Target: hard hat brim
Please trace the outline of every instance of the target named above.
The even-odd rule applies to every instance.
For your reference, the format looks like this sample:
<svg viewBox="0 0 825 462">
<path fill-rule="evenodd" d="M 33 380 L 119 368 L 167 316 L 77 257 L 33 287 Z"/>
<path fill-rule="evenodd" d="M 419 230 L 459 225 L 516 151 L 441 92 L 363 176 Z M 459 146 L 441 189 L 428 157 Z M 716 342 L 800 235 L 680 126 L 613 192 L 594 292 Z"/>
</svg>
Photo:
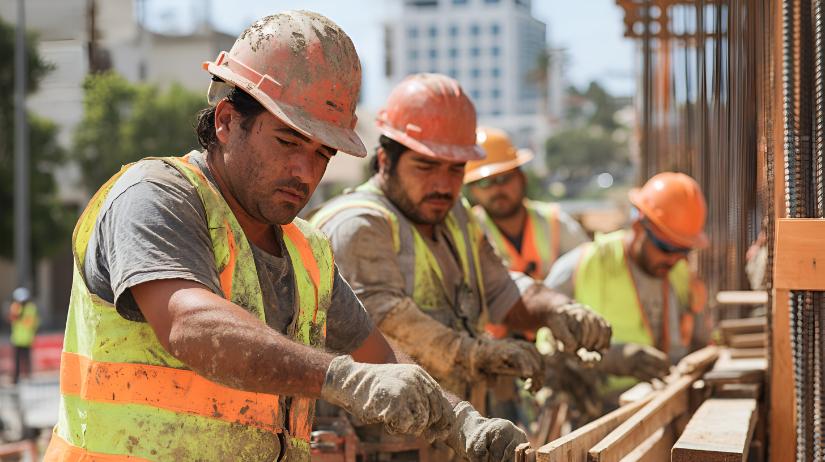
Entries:
<svg viewBox="0 0 825 462">
<path fill-rule="evenodd" d="M 291 128 L 313 140 L 336 150 L 358 157 L 366 157 L 367 153 L 366 147 L 353 128 L 346 128 L 313 117 L 307 112 L 296 106 L 289 105 L 272 98 L 259 88 L 257 84 L 237 74 L 227 67 L 217 65 L 213 62 L 207 61 L 202 65 L 208 72 L 238 87 L 258 101 L 265 109 Z"/>
<path fill-rule="evenodd" d="M 376 123 L 381 133 L 412 150 L 425 155 L 444 160 L 456 162 L 464 162 L 484 159 L 486 155 L 482 148 L 476 144 L 466 145 L 459 145 L 430 142 L 417 139 L 388 125 L 379 119 Z"/>
<path fill-rule="evenodd" d="M 466 185 L 484 178 L 515 169 L 531 161 L 535 156 L 532 150 L 526 149 L 518 149 L 515 158 L 507 161 L 484 165 L 476 169 L 466 173 L 464 179 L 464 184 Z"/>
<path fill-rule="evenodd" d="M 628 197 L 630 201 L 642 214 L 646 219 L 650 220 L 663 235 L 664 238 L 672 244 L 683 247 L 694 249 L 702 249 L 709 246 L 709 240 L 705 232 L 701 231 L 690 239 L 676 234 L 670 230 L 648 206 L 642 200 L 640 188 L 632 188 L 628 193 Z"/>
</svg>

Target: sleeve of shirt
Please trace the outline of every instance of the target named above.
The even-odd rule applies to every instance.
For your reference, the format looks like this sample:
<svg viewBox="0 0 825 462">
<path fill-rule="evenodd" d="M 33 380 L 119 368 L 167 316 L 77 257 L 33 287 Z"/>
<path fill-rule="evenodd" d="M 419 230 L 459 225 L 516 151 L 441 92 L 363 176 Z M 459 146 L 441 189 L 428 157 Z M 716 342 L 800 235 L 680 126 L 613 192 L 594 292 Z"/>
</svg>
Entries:
<svg viewBox="0 0 825 462">
<path fill-rule="evenodd" d="M 323 225 L 321 229 L 329 236 L 338 266 L 344 279 L 348 282 L 354 293 L 361 301 L 375 324 L 380 324 L 386 314 L 406 297 L 405 290 L 405 279 L 398 263 L 395 251 L 393 247 L 392 231 L 385 218 L 365 212 L 353 213 L 349 211 L 344 211 Z"/>
<path fill-rule="evenodd" d="M 479 261 L 490 320 L 493 323 L 501 323 L 515 303 L 522 297 L 517 285 L 510 273 L 485 236 L 482 241 L 479 251 Z"/>
<path fill-rule="evenodd" d="M 360 347 L 372 331 L 374 325 L 364 306 L 353 291 L 336 266 L 333 285 L 332 302 L 327 315 L 327 335 L 326 344 L 327 348 L 337 353 L 348 354 Z"/>
<path fill-rule="evenodd" d="M 544 282 L 546 286 L 573 299 L 575 286 L 574 275 L 583 249 L 582 245 L 561 256 L 553 265 L 550 272 Z"/>
<path fill-rule="evenodd" d="M 589 241 L 589 237 L 580 224 L 566 212 L 559 211 L 557 217 L 558 217 L 560 234 L 559 241 L 560 253 L 564 254 L 576 248 L 581 244 Z"/>
<path fill-rule="evenodd" d="M 110 199 L 110 204 L 101 218 L 97 229 L 101 257 L 107 268 L 113 301 L 119 313 L 125 318 L 138 321 L 145 321 L 129 289 L 139 284 L 155 280 L 170 279 L 185 279 L 203 284 L 215 293 L 222 294 L 214 261 L 214 256 L 206 224 L 206 216 L 201 200 L 192 186 L 175 169 L 172 181 L 144 177 L 124 185 L 116 196 Z"/>
</svg>

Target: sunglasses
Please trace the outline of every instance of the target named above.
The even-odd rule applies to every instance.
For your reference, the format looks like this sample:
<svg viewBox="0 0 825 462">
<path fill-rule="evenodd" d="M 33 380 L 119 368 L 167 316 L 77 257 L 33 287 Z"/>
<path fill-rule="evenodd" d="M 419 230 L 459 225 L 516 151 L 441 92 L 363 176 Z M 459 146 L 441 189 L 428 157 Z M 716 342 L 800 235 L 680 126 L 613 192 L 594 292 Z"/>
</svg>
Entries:
<svg viewBox="0 0 825 462">
<path fill-rule="evenodd" d="M 494 185 L 502 185 L 507 183 L 514 177 L 514 173 L 509 173 L 507 174 L 501 175 L 493 177 L 483 178 L 472 183 L 471 186 L 477 187 L 482 189 L 486 189 L 491 187 Z"/>
<path fill-rule="evenodd" d="M 686 255 L 690 253 L 693 249 L 683 247 L 675 246 L 663 241 L 657 237 L 649 227 L 646 225 L 642 227 L 644 227 L 647 237 L 653 244 L 656 248 L 665 253 L 674 254 Z"/>
</svg>

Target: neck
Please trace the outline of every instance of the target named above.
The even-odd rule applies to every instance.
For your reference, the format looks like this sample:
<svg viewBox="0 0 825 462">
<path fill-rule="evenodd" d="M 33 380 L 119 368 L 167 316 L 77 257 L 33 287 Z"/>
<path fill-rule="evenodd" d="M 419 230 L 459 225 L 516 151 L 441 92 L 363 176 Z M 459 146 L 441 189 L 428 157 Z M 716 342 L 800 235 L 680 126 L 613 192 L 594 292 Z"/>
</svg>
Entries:
<svg viewBox="0 0 825 462">
<path fill-rule="evenodd" d="M 435 226 L 431 224 L 425 224 L 413 223 L 413 225 L 420 234 L 425 237 L 430 239 L 434 239 L 434 230 Z"/>
<path fill-rule="evenodd" d="M 275 256 L 281 256 L 280 247 L 275 239 L 276 233 L 272 225 L 261 221 L 250 215 L 241 205 L 232 192 L 232 189 L 224 179 L 225 166 L 222 157 L 217 155 L 207 154 L 207 164 L 215 179 L 221 193 L 223 197 L 242 229 L 248 240 L 261 249 Z"/>
<path fill-rule="evenodd" d="M 517 237 L 523 234 L 525 228 L 527 216 L 526 209 L 522 202 L 516 212 L 510 216 L 505 218 L 493 218 L 492 220 L 502 233 L 511 238 Z"/>
<path fill-rule="evenodd" d="M 624 240 L 624 249 L 626 258 L 630 258 L 637 266 L 641 267 L 640 256 L 641 253 L 638 247 L 638 234 L 631 228 L 625 233 Z"/>
</svg>

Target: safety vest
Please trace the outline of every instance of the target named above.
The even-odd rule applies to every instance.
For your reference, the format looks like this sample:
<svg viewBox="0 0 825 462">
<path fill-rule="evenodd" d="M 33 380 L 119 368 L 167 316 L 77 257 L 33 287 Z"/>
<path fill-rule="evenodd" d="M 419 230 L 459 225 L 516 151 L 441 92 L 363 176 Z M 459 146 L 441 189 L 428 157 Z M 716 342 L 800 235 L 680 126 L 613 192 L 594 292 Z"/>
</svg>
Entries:
<svg viewBox="0 0 825 462">
<path fill-rule="evenodd" d="M 651 329 L 649 321 L 642 306 L 625 251 L 624 241 L 625 231 L 617 231 L 606 235 L 597 235 L 594 241 L 585 245 L 574 275 L 574 297 L 577 301 L 590 306 L 595 311 L 604 317 L 612 326 L 612 342 L 617 343 L 635 343 L 656 347 L 667 353 L 671 345 L 668 301 L 671 286 L 674 291 L 681 307 L 691 306 L 690 284 L 691 274 L 686 261 L 682 260 L 673 267 L 667 277 L 662 279 L 662 333 L 660 346 L 654 343 L 655 336 Z M 689 347 L 692 338 L 694 321 L 692 309 L 688 309 L 680 313 L 680 329 L 678 340 L 683 347 Z M 625 380 L 623 384 L 632 385 L 635 381 Z M 614 381 L 612 388 L 618 388 L 618 381 Z"/>
<path fill-rule="evenodd" d="M 446 287 L 440 265 L 421 234 L 384 194 L 372 182 L 368 181 L 355 189 L 332 200 L 312 216 L 310 222 L 319 228 L 340 213 L 350 212 L 356 214 L 365 210 L 378 211 L 389 224 L 392 230 L 393 248 L 405 278 L 405 293 L 411 296 L 419 308 L 433 318 L 457 331 L 464 331 L 475 337 L 482 329 L 488 318 L 481 269 L 479 265 L 479 249 L 484 237 L 481 229 L 472 217 L 468 204 L 463 200 L 456 204 L 443 222 L 456 248 L 462 273 L 463 283 L 459 294 L 453 300 L 446 295 L 455 289 Z M 466 377 L 436 377 L 445 387 L 466 397 Z"/>
<path fill-rule="evenodd" d="M 559 229 L 558 208 L 556 204 L 543 203 L 526 200 L 524 202 L 527 214 L 522 239 L 521 251 L 517 250 L 510 241 L 501 231 L 483 207 L 479 205 L 473 207 L 473 211 L 496 251 L 511 271 L 515 271 L 525 273 L 537 280 L 543 280 L 548 275 L 553 264 L 560 254 L 560 236 Z"/>
<path fill-rule="evenodd" d="M 33 302 L 29 301 L 24 303 L 20 306 L 20 310 L 15 319 L 11 324 L 11 332 L 10 341 L 13 346 L 18 347 L 30 347 L 33 343 L 37 329 L 39 325 L 39 318 L 36 305 Z"/>
<path fill-rule="evenodd" d="M 97 192 L 80 218 L 73 235 L 74 277 L 61 363 L 59 419 L 45 457 L 47 461 L 104 460 L 108 461 L 181 460 L 279 460 L 279 447 L 289 461 L 310 461 L 309 442 L 315 403 L 312 399 L 242 391 L 217 384 L 197 374 L 164 349 L 147 323 L 129 321 L 118 315 L 114 306 L 90 292 L 83 278 L 84 257 L 100 211 L 113 184 L 127 170 L 127 165 Z M 195 188 L 203 203 L 224 298 L 244 308 L 265 323 L 265 310 L 252 250 L 241 227 L 221 194 L 186 157 L 161 159 L 177 169 Z M 296 219 L 293 223 L 282 226 L 284 241 L 295 272 L 298 308 L 287 335 L 295 341 L 318 348 L 324 348 L 327 311 L 330 305 L 334 270 L 331 249 L 326 238 L 303 221 Z M 242 345 L 225 345 L 226 348 L 242 348 Z"/>
</svg>

